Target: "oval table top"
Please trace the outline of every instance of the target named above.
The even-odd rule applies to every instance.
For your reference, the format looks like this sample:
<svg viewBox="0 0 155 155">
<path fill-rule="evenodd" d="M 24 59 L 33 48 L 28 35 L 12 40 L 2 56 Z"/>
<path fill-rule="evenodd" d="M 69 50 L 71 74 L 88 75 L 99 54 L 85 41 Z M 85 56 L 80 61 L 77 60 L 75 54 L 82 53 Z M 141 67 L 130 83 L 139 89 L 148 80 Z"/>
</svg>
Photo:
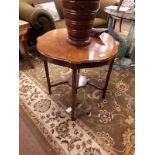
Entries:
<svg viewBox="0 0 155 155">
<path fill-rule="evenodd" d="M 117 54 L 119 46 L 119 43 L 110 35 L 106 33 L 102 34 L 102 42 L 100 38 L 91 37 L 91 42 L 89 45 L 82 47 L 80 47 L 74 46 L 68 43 L 67 38 L 67 30 L 65 29 L 56 29 L 48 32 L 37 38 L 37 49 L 41 54 L 47 58 L 57 60 L 64 61 L 69 63 L 76 64 L 98 62 L 102 61 L 107 60 L 113 57 Z"/>
</svg>

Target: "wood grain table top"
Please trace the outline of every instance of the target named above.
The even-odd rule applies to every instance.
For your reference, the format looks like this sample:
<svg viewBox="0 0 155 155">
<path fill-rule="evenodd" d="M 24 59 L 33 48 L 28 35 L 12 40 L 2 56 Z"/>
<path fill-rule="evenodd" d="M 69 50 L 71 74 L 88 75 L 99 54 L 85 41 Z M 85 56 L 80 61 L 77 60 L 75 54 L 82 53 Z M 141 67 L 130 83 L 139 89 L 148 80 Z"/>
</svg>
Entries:
<svg viewBox="0 0 155 155">
<path fill-rule="evenodd" d="M 40 53 L 44 56 L 51 59 L 66 61 L 66 62 L 76 64 L 91 62 L 98 62 L 103 61 L 109 59 L 113 57 L 117 54 L 119 46 L 119 43 L 110 35 L 106 33 L 102 34 L 102 42 L 100 38 L 91 37 L 91 42 L 89 45 L 82 47 L 80 47 L 74 46 L 68 43 L 67 38 L 67 30 L 65 29 L 56 29 L 51 31 L 50 31 L 41 36 L 40 35 L 37 39 L 37 48 Z"/>
</svg>

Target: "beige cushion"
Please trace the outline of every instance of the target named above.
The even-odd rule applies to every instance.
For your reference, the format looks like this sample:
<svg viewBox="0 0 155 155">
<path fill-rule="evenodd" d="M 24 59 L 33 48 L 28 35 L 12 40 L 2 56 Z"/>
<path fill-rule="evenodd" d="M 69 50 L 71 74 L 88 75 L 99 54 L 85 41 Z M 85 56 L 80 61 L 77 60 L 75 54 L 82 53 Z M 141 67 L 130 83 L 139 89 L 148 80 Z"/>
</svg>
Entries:
<svg viewBox="0 0 155 155">
<path fill-rule="evenodd" d="M 100 18 L 95 18 L 94 22 L 93 27 L 105 27 L 107 23 L 108 22 L 104 19 Z"/>
<path fill-rule="evenodd" d="M 56 28 L 65 28 L 66 27 L 65 22 L 65 20 L 63 19 L 61 20 L 55 21 Z"/>
</svg>

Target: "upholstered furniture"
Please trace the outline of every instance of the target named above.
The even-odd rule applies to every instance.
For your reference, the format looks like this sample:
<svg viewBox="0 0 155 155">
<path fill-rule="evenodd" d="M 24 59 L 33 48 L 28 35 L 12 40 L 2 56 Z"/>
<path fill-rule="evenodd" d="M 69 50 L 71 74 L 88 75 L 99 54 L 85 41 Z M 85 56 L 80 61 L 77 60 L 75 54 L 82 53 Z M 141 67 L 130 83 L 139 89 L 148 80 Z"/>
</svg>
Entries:
<svg viewBox="0 0 155 155">
<path fill-rule="evenodd" d="M 100 0 L 100 7 L 97 13 L 96 18 L 94 23 L 94 27 L 107 27 L 108 23 L 108 19 L 109 15 L 104 11 L 104 8 L 110 5 L 117 5 L 117 0 Z"/>
<path fill-rule="evenodd" d="M 41 35 L 50 30 L 57 28 L 62 28 L 66 27 L 64 19 L 62 4 L 61 0 L 53 0 L 55 4 L 60 17 L 60 20 L 56 21 L 54 21 L 52 15 L 47 11 L 42 9 L 36 8 L 35 9 L 34 3 L 39 2 L 37 3 L 44 2 L 43 0 L 39 1 L 41 0 L 35 1 L 37 0 L 20 0 L 19 3 L 19 15 L 20 19 L 27 21 L 30 23 L 31 27 L 28 31 L 27 36 L 29 45 L 35 45 L 36 43 L 36 38 Z M 113 5 L 116 4 L 116 0 L 100 0 L 100 7 L 97 13 L 94 23 L 94 27 L 107 27 L 108 15 L 108 14 L 104 12 L 104 8 L 109 5 Z M 44 1 L 47 2 L 47 0 Z"/>
<path fill-rule="evenodd" d="M 31 28 L 28 30 L 27 35 L 28 44 L 31 45 L 35 45 L 36 43 L 36 38 L 41 35 L 50 30 L 55 29 L 55 24 L 53 20 L 52 15 L 47 11 L 42 9 L 36 8 L 33 5 L 33 0 L 20 0 L 19 3 L 19 18 L 26 21 L 30 23 Z"/>
<path fill-rule="evenodd" d="M 117 1 L 115 0 L 100 0 L 100 6 L 95 19 L 94 23 L 94 27 L 107 27 L 108 15 L 105 11 L 104 13 L 104 9 L 106 6 L 113 5 L 117 4 Z M 64 16 L 63 13 L 62 0 L 54 0 L 56 7 L 60 16 L 61 20 L 55 22 L 57 28 L 64 28 L 65 26 Z"/>
</svg>

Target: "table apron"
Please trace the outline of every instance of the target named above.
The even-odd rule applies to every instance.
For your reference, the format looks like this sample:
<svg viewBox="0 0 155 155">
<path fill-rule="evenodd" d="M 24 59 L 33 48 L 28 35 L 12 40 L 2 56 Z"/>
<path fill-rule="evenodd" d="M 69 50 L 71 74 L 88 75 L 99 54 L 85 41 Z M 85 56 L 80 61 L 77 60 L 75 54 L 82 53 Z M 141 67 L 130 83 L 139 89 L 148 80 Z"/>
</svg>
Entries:
<svg viewBox="0 0 155 155">
<path fill-rule="evenodd" d="M 45 61 L 55 64 L 55 65 L 59 65 L 63 67 L 68 67 L 72 69 L 78 68 L 77 69 L 87 68 L 91 68 L 103 66 L 111 63 L 112 60 L 115 59 L 116 55 L 106 60 L 105 60 L 98 62 L 87 62 L 77 63 L 69 62 L 61 60 L 49 58 L 45 57 L 47 56 L 41 55 L 41 59 L 44 61 Z"/>
</svg>

